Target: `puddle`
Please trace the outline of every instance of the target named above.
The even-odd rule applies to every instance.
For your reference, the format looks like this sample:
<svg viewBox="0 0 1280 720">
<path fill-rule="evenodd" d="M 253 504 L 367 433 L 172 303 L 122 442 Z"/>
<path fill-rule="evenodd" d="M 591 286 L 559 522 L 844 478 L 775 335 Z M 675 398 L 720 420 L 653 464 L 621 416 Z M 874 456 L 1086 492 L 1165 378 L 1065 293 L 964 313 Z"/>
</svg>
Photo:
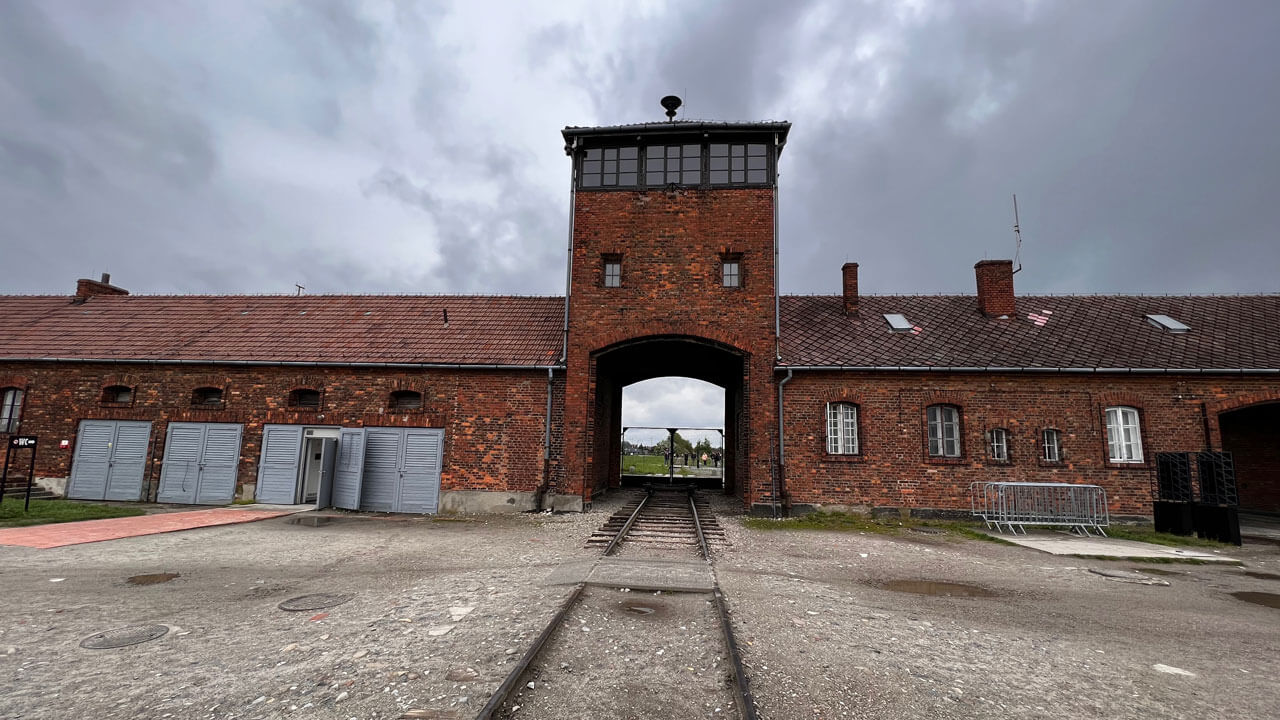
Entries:
<svg viewBox="0 0 1280 720">
<path fill-rule="evenodd" d="M 299 525 L 311 527 L 317 527 L 339 522 L 344 522 L 346 518 L 331 516 L 302 515 L 291 517 L 286 520 L 287 524 Z"/>
<path fill-rule="evenodd" d="M 128 577 L 126 580 L 127 584 L 142 586 L 164 583 L 181 576 L 179 573 L 155 573 L 153 574 L 145 574 Z"/>
<path fill-rule="evenodd" d="M 1231 593 L 1233 597 L 1246 602 L 1272 608 L 1280 609 L 1280 594 L 1261 592 L 1246 591 Z"/>
<path fill-rule="evenodd" d="M 625 611 L 641 615 L 649 615 L 654 613 L 655 609 L 651 607 L 640 605 L 624 605 L 624 609 Z"/>
<path fill-rule="evenodd" d="M 1268 580 L 1280 580 L 1280 575 L 1253 571 L 1245 571 L 1243 574 L 1249 577 Z"/>
<path fill-rule="evenodd" d="M 900 592 L 934 596 L 953 597 L 994 597 L 995 593 L 982 587 L 958 583 L 918 580 L 894 580 L 883 582 L 878 586 L 883 589 Z"/>
</svg>

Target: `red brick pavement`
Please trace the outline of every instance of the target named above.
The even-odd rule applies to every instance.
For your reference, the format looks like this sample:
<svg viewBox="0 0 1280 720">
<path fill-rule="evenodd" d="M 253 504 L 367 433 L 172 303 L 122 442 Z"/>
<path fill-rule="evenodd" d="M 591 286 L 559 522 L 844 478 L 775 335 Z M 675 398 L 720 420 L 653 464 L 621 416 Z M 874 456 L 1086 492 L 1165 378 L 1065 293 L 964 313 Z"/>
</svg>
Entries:
<svg viewBox="0 0 1280 720">
<path fill-rule="evenodd" d="M 0 529 L 0 545 L 15 545 L 42 549 L 146 535 L 180 531 L 196 528 L 249 522 L 287 515 L 292 511 L 258 510 L 227 508 L 212 509 L 42 525 L 29 527 Z"/>
</svg>

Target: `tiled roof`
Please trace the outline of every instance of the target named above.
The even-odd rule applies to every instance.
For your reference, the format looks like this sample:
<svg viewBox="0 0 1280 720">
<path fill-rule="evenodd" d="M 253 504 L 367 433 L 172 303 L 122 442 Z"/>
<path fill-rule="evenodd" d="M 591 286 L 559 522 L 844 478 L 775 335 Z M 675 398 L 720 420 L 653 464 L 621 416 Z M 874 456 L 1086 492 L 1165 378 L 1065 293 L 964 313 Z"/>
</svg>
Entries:
<svg viewBox="0 0 1280 720">
<path fill-rule="evenodd" d="M 538 366 L 556 364 L 561 354 L 564 300 L 559 297 L 468 296 L 101 296 L 76 305 L 68 296 L 0 296 L 0 359 L 103 359 L 114 360 L 489 364 Z"/>
<path fill-rule="evenodd" d="M 1020 296 L 1016 298 L 1017 315 L 1005 320 L 983 317 L 974 296 L 862 296 L 857 318 L 845 317 L 841 296 L 785 296 L 781 298 L 781 365 L 798 366 L 1010 368 L 1168 369 L 1280 369 L 1280 295 L 1244 296 Z M 1146 314 L 1166 314 L 1192 327 L 1188 333 L 1174 334 L 1149 325 Z M 891 333 L 883 314 L 901 313 L 918 329 L 905 333 Z"/>
</svg>

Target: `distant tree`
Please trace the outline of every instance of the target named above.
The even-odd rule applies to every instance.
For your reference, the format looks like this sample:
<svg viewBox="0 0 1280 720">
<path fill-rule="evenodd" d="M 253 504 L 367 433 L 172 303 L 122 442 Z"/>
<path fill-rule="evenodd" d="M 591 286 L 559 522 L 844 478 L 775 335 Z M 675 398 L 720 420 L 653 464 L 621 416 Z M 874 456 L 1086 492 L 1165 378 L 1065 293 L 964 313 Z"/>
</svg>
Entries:
<svg viewBox="0 0 1280 720">
<path fill-rule="evenodd" d="M 677 432 L 674 436 L 675 438 L 675 454 L 680 455 L 687 453 L 693 454 L 694 450 L 692 444 Z M 666 453 L 670 443 L 669 438 L 665 438 L 655 445 L 654 452 L 661 455 Z"/>
<path fill-rule="evenodd" d="M 702 438 L 694 447 L 694 452 L 700 457 L 705 453 L 709 458 L 713 450 L 711 443 L 706 438 Z"/>
</svg>

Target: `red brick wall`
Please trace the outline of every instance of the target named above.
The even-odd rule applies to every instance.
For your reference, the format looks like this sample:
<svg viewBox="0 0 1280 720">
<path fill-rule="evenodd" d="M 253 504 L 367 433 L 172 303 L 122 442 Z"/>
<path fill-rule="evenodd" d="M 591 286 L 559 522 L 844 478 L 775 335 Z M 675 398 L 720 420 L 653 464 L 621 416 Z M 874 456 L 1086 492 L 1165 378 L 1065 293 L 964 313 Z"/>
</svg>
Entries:
<svg viewBox="0 0 1280 720">
<path fill-rule="evenodd" d="M 1232 452 L 1236 471 L 1240 508 L 1245 509 L 1280 513 L 1280 419 L 1280 403 L 1273 403 L 1224 414 L 1219 418 L 1223 449 Z"/>
<path fill-rule="evenodd" d="M 348 427 L 405 426 L 445 428 L 443 490 L 533 491 L 542 480 L 547 383 L 545 371 L 374 371 L 340 368 L 309 369 L 188 366 L 10 364 L 0 368 L 0 386 L 15 385 L 27 389 L 20 432 L 41 437 L 36 474 L 49 477 L 68 477 L 78 423 L 84 419 L 127 419 L 153 422 L 153 465 L 147 477 L 157 478 L 168 421 L 244 423 L 245 427 L 239 475 L 240 483 L 255 483 L 264 423 L 331 425 Z M 386 409 L 389 394 L 396 389 L 423 392 L 425 406 L 419 411 L 390 413 Z M 316 411 L 299 411 L 286 407 L 289 391 L 303 386 L 322 390 L 322 407 Z M 204 386 L 223 387 L 224 409 L 193 409 L 190 402 L 193 389 Z M 125 385 L 135 388 L 133 403 L 105 407 L 99 400 L 106 385 Z M 560 426 L 564 380 L 562 373 L 555 377 L 553 431 Z M 553 433 L 551 477 L 564 473 L 560 463 L 563 434 Z M 72 449 L 59 450 L 59 440 L 72 440 Z"/>
<path fill-rule="evenodd" d="M 1113 514 L 1149 514 L 1154 453 L 1168 451 L 1194 451 L 1206 448 L 1206 405 L 1272 387 L 1272 380 L 1221 376 L 1082 376 L 801 372 L 785 388 L 786 485 L 794 503 L 968 510 L 968 486 L 970 482 L 1004 480 L 1091 483 L 1105 487 Z M 1130 405 L 1140 409 L 1145 464 L 1135 466 L 1108 463 L 1104 411 L 1110 405 Z M 933 403 L 953 404 L 961 408 L 962 457 L 956 461 L 928 458 L 925 408 Z M 851 457 L 827 455 L 825 403 L 842 400 L 858 403 L 861 454 Z M 988 459 L 985 433 L 997 427 L 1010 431 L 1010 463 L 994 463 Z M 1062 432 L 1063 464 L 1041 462 L 1040 430 L 1054 427 Z"/>
<path fill-rule="evenodd" d="M 615 344 L 637 338 L 674 335 L 709 340 L 731 347 L 746 358 L 747 374 L 744 410 L 751 421 L 736 469 L 739 488 L 749 503 L 768 490 L 771 483 L 769 459 L 775 436 L 776 411 L 771 400 L 774 355 L 773 194 L 772 189 L 681 189 L 677 190 L 584 192 L 576 193 L 566 397 L 566 492 L 581 493 L 606 477 L 612 452 L 608 439 L 593 437 L 595 428 L 608 426 L 607 418 L 596 414 L 617 412 L 607 399 L 597 405 L 594 353 Z M 721 257 L 727 253 L 741 254 L 742 287 L 722 288 Z M 603 288 L 602 255 L 622 255 L 622 288 Z"/>
</svg>

